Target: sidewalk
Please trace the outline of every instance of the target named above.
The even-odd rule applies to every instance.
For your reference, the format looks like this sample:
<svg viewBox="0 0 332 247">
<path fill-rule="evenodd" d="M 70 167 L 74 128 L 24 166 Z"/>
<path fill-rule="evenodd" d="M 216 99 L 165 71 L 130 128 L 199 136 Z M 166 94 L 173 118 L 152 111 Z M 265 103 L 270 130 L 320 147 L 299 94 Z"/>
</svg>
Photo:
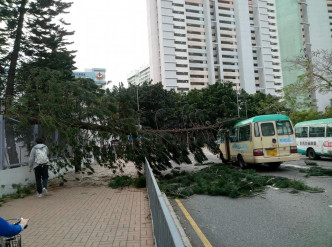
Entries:
<svg viewBox="0 0 332 247">
<path fill-rule="evenodd" d="M 41 198 L 37 198 L 35 194 L 26 198 L 11 200 L 4 204 L 0 209 L 0 216 L 4 218 L 12 218 L 21 217 L 30 218 L 29 226 L 22 234 L 22 246 L 29 247 L 48 246 L 52 247 L 71 246 L 124 246 L 129 247 L 150 246 L 154 246 L 151 218 L 146 189 L 126 188 L 121 190 L 108 187 L 103 183 L 98 183 L 99 178 L 94 177 L 92 183 L 82 179 L 76 182 L 75 174 L 68 174 L 74 178 L 68 183 L 61 187 L 51 185 L 49 189 L 49 194 Z"/>
</svg>

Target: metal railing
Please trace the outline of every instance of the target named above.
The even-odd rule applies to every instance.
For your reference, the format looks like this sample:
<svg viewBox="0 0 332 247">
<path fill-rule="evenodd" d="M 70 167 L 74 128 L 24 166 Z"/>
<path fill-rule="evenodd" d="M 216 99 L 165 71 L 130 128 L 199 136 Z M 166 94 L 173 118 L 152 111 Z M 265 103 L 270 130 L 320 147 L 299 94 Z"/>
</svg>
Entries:
<svg viewBox="0 0 332 247">
<path fill-rule="evenodd" d="M 164 200 L 154 176 L 147 159 L 145 159 L 145 166 L 146 184 L 147 188 L 152 219 L 153 228 L 155 241 L 156 246 L 169 246 L 184 247 L 182 240 L 171 215 Z"/>
</svg>

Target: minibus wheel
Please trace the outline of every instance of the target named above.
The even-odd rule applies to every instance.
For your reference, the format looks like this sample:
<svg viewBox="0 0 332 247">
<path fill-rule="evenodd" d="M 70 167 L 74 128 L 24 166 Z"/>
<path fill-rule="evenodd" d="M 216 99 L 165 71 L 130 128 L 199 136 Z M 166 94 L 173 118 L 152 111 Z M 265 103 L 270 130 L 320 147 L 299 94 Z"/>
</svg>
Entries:
<svg viewBox="0 0 332 247">
<path fill-rule="evenodd" d="M 240 154 L 238 157 L 238 163 L 241 168 L 244 169 L 248 167 L 247 163 L 244 161 L 242 156 Z"/>
<path fill-rule="evenodd" d="M 313 148 L 309 148 L 307 151 L 307 157 L 308 155 L 309 159 L 314 160 L 318 158 L 318 157 L 315 152 Z"/>
</svg>

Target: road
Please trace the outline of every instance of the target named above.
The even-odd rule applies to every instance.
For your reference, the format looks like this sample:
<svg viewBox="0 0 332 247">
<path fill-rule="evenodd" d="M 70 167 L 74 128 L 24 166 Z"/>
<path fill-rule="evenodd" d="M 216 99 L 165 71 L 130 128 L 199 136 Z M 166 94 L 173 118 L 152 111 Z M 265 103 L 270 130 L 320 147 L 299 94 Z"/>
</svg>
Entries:
<svg viewBox="0 0 332 247">
<path fill-rule="evenodd" d="M 262 166 L 257 169 L 258 172 L 264 175 L 282 176 L 303 181 L 310 186 L 324 188 L 327 190 L 323 193 L 315 193 L 301 192 L 297 194 L 292 194 L 283 190 L 269 188 L 264 194 L 249 198 L 244 198 L 232 199 L 227 197 L 217 196 L 216 197 L 200 195 L 196 195 L 188 199 L 181 199 L 182 203 L 212 246 L 238 247 L 243 246 L 257 247 L 266 246 L 276 246 L 291 247 L 295 246 L 304 247 L 311 247 L 315 246 L 324 247 L 332 246 L 332 177 L 313 177 L 305 178 L 303 173 L 298 172 L 298 167 L 306 167 L 305 162 L 307 159 L 302 157 L 301 161 L 284 163 L 278 170 L 272 170 Z M 204 246 L 202 242 L 193 229 L 175 201 L 171 200 L 174 209 L 183 227 L 193 246 Z M 332 168 L 332 159 L 323 159 L 325 160 L 316 161 L 320 166 Z"/>
</svg>

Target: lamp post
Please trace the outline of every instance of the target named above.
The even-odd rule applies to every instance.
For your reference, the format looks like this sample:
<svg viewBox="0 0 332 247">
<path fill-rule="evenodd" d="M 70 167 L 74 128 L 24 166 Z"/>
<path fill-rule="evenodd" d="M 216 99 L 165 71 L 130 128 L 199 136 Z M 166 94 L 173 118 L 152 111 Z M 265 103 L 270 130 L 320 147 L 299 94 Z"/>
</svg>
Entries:
<svg viewBox="0 0 332 247">
<path fill-rule="evenodd" d="M 137 104 L 138 120 L 138 128 L 141 129 L 140 120 L 140 116 L 139 109 L 140 111 L 139 100 L 139 94 L 138 90 L 139 84 L 138 77 L 136 74 L 136 84 L 135 82 L 136 86 L 136 92 Z"/>
<path fill-rule="evenodd" d="M 236 96 L 237 100 L 237 107 L 238 117 L 240 117 L 240 113 L 239 109 L 240 111 L 239 107 L 239 103 L 238 90 L 238 84 L 236 84 L 236 94 L 237 98 Z"/>
</svg>

